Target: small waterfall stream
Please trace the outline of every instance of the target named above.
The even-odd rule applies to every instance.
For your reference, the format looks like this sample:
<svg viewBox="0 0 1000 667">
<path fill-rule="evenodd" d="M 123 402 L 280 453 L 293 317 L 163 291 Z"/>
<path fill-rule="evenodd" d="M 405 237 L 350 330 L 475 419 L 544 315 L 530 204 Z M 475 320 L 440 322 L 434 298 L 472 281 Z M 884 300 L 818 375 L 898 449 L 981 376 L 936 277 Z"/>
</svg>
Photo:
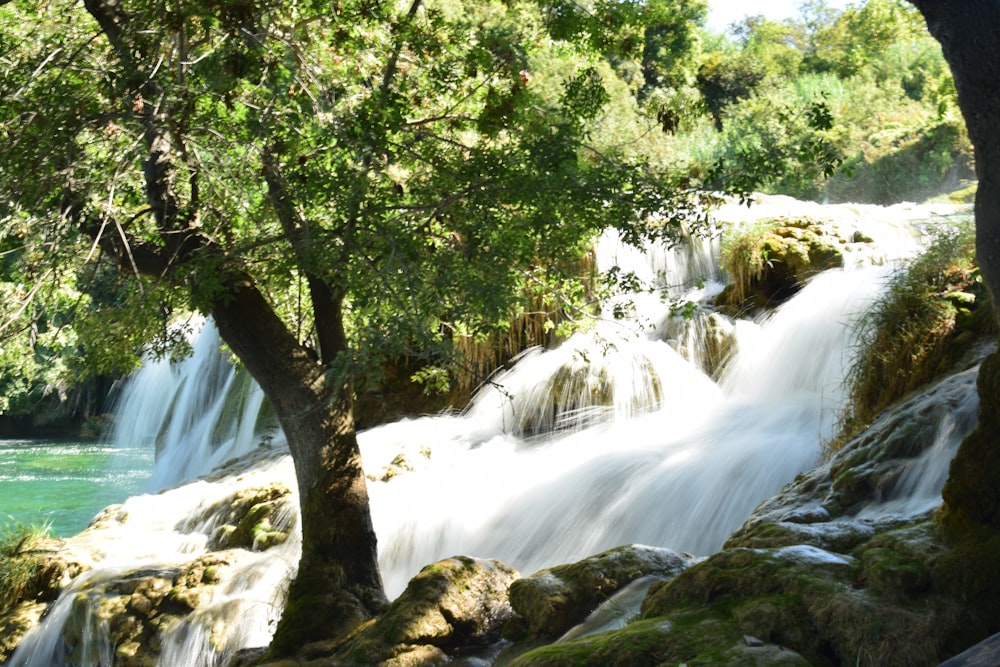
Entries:
<svg viewBox="0 0 1000 667">
<path fill-rule="evenodd" d="M 858 267 L 821 273 L 772 315 L 760 322 L 738 321 L 733 329 L 734 355 L 715 381 L 703 371 L 684 328 L 667 327 L 669 303 L 635 294 L 637 322 L 607 321 L 549 351 L 529 350 L 481 391 L 462 414 L 425 417 L 388 424 L 360 434 L 384 579 L 389 597 L 397 596 L 421 566 L 456 553 L 503 560 L 527 575 L 546 566 L 573 561 L 621 544 L 641 543 L 704 555 L 714 552 L 759 503 L 818 462 L 844 399 L 841 383 L 852 345 L 851 324 L 881 289 L 888 267 Z M 132 380 L 120 408 L 119 441 L 159 448 L 152 492 L 204 475 L 229 459 L 254 452 L 260 461 L 252 470 L 226 470 L 166 491 L 129 499 L 74 540 L 91 551 L 95 569 L 73 582 L 41 626 L 25 637 L 12 665 L 106 664 L 107 644 L 95 630 L 91 645 L 66 655 L 59 629 L 83 596 L 98 596 L 123 571 L 177 568 L 207 552 L 223 499 L 241 485 L 281 483 L 295 489 L 292 466 L 257 386 L 231 367 L 210 322 L 194 342 L 195 354 L 181 364 L 149 361 Z M 263 552 L 227 551 L 227 585 L 179 626 L 164 631 L 162 665 L 221 665 L 240 647 L 266 645 L 282 603 L 283 583 L 295 572 L 298 538 Z M 636 274 L 682 298 L 698 301 L 722 289 L 714 246 L 637 253 L 605 238 L 598 261 L 628 263 Z M 915 248 L 913 233 L 898 220 L 879 247 L 888 254 L 905 255 Z M 871 207 L 855 215 L 859 220 L 883 210 Z M 287 523 L 295 526 L 295 504 L 290 502 Z M 954 427 L 942 447 L 956 447 Z M 382 474 L 389 467 L 403 472 L 394 476 Z"/>
</svg>

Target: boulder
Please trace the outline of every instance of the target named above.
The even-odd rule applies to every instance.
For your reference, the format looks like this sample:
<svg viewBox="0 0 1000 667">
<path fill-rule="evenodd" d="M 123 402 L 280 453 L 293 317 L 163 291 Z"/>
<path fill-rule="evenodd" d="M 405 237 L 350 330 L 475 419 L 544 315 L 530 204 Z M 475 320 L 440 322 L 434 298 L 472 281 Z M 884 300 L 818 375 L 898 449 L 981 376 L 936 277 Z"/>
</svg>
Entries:
<svg viewBox="0 0 1000 667">
<path fill-rule="evenodd" d="M 277 483 L 267 486 L 240 490 L 231 497 L 208 509 L 195 522 L 208 522 L 208 517 L 217 517 L 210 522 L 219 525 L 207 546 L 210 550 L 220 550 L 236 548 L 258 551 L 262 551 L 286 541 L 292 528 L 291 521 L 294 515 L 289 505 L 292 501 L 291 492 L 284 484 Z"/>
<path fill-rule="evenodd" d="M 359 664 L 389 667 L 442 664 L 450 660 L 449 655 L 487 646 L 498 641 L 503 627 L 513 614 L 507 596 L 508 587 L 518 576 L 516 571 L 499 561 L 457 556 L 424 567 L 410 582 L 404 592 L 394 601 L 380 618 L 363 626 L 341 645 L 332 647 L 332 664 Z"/>
<path fill-rule="evenodd" d="M 825 270 L 843 267 L 845 263 L 844 253 L 852 241 L 842 237 L 836 227 L 809 219 L 774 218 L 760 221 L 728 243 L 724 242 L 724 264 L 733 282 L 719 297 L 719 303 L 738 309 L 773 307 L 793 296 L 812 275 Z"/>
<path fill-rule="evenodd" d="M 515 581 L 510 587 L 510 603 L 521 620 L 504 633 L 508 638 L 522 640 L 529 636 L 557 638 L 583 620 L 599 605 L 617 591 L 633 581 L 651 575 L 666 579 L 675 576 L 694 562 L 694 558 L 668 549 L 633 545 L 618 547 L 573 564 L 555 566 Z"/>
</svg>

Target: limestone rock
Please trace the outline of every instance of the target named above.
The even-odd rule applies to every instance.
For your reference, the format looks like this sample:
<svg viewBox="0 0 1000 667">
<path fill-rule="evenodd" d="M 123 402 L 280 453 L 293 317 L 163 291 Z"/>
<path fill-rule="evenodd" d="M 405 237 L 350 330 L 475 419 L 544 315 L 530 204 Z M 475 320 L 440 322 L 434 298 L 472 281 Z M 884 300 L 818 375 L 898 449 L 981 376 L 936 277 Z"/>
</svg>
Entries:
<svg viewBox="0 0 1000 667">
<path fill-rule="evenodd" d="M 379 619 L 364 626 L 335 651 L 333 658 L 334 663 L 394 666 L 444 664 L 452 652 L 489 645 L 499 640 L 502 628 L 513 614 L 507 598 L 507 590 L 518 575 L 512 568 L 498 561 L 456 556 L 427 566 L 411 580 L 405 591 L 389 607 Z"/>
<path fill-rule="evenodd" d="M 56 599 L 65 581 L 79 574 L 85 568 L 65 548 L 65 540 L 43 537 L 31 536 L 23 541 L 12 554 L 0 556 L 4 560 L 0 564 L 0 665 L 10 656 L 25 633 L 37 624 L 50 603 Z"/>
<path fill-rule="evenodd" d="M 114 664 L 123 667 L 151 667 L 157 664 L 160 656 L 160 636 L 164 630 L 174 627 L 191 612 L 206 602 L 211 596 L 211 588 L 217 581 L 214 572 L 228 562 L 217 554 L 207 554 L 180 568 L 145 569 L 122 574 L 113 579 L 88 582 L 75 592 L 68 620 L 61 631 L 69 653 L 69 662 L 76 664 L 97 664 L 108 650 L 114 654 Z"/>
<path fill-rule="evenodd" d="M 539 572 L 530 577 L 517 580 L 511 585 L 510 600 L 514 610 L 526 621 L 527 634 L 551 637 L 558 637 L 580 622 L 603 601 L 630 582 L 645 576 L 656 575 L 665 578 L 673 577 L 690 565 L 694 559 L 668 549 L 631 545 L 613 549 L 573 564 L 556 566 Z"/>
<path fill-rule="evenodd" d="M 725 263 L 734 283 L 720 295 L 720 303 L 744 309 L 748 305 L 758 308 L 778 305 L 795 294 L 809 277 L 821 271 L 845 266 L 844 253 L 850 241 L 840 235 L 838 230 L 817 220 L 777 218 L 760 222 L 745 237 L 737 239 L 726 253 Z"/>
<path fill-rule="evenodd" d="M 291 491 L 281 483 L 268 486 L 241 490 L 225 501 L 207 510 L 205 515 L 221 515 L 215 534 L 208 544 L 208 549 L 217 550 L 236 548 L 261 551 L 285 542 L 291 529 L 290 520 L 294 514 L 289 511 Z"/>
<path fill-rule="evenodd" d="M 801 543 L 841 552 L 847 552 L 870 539 L 877 533 L 897 527 L 908 521 L 907 517 L 888 512 L 861 516 L 857 513 L 866 506 L 893 501 L 897 487 L 907 484 L 906 472 L 922 457 L 947 444 L 940 436 L 939 423 L 952 424 L 951 447 L 956 448 L 965 433 L 971 430 L 976 421 L 975 369 L 970 369 L 941 381 L 886 412 L 873 424 L 818 468 L 803 474 L 773 497 L 760 505 L 746 522 L 727 541 L 726 546 L 767 547 Z M 940 474 L 947 475 L 946 465 Z"/>
</svg>

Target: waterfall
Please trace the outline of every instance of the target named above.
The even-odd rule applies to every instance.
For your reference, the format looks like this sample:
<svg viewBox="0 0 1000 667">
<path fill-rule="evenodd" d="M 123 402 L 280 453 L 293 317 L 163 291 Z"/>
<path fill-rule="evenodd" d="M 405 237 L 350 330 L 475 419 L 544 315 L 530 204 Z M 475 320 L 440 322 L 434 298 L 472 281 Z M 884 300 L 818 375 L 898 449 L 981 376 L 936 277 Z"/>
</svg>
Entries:
<svg viewBox="0 0 1000 667">
<path fill-rule="evenodd" d="M 774 313 L 758 321 L 727 322 L 732 352 L 708 375 L 696 327 L 726 319 L 703 308 L 692 321 L 670 322 L 670 304 L 655 294 L 630 294 L 637 317 L 625 322 L 611 317 L 553 350 L 530 350 L 481 390 L 464 412 L 395 422 L 359 434 L 387 593 L 394 598 L 422 566 L 455 553 L 502 560 L 526 574 L 626 543 L 644 543 L 702 555 L 714 553 L 759 503 L 818 462 L 844 400 L 842 378 L 851 354 L 851 324 L 879 292 L 889 268 L 861 261 L 818 275 Z M 75 580 L 40 625 L 22 643 L 11 664 L 21 667 L 60 664 L 99 665 L 110 649 L 96 621 L 87 646 L 68 658 L 60 633 L 81 599 L 102 596 L 109 582 L 127 571 L 166 571 L 207 553 L 228 498 L 241 489 L 278 484 L 295 489 L 293 467 L 261 392 L 230 360 L 210 322 L 193 341 L 194 354 L 181 364 L 149 360 L 130 382 L 118 411 L 117 441 L 158 448 L 151 491 L 175 488 L 132 498 L 75 539 L 77 549 L 93 555 L 93 570 Z M 265 645 L 282 606 L 284 585 L 295 572 L 299 548 L 295 502 L 289 502 L 283 521 L 294 537 L 266 551 L 228 550 L 225 582 L 183 622 L 162 635 L 161 665 L 222 665 L 238 648 Z M 721 289 L 716 243 L 635 251 L 609 237 L 602 239 L 597 261 L 627 265 L 641 280 L 675 298 L 703 304 Z M 928 454 L 910 476 L 922 503 L 938 498 L 949 451 Z M 911 222 L 921 213 L 895 211 L 894 232 L 879 226 L 879 252 L 900 255 L 916 248 Z M 248 452 L 258 460 L 253 469 L 218 467 Z M 888 209 L 851 209 L 852 220 L 889 216 Z M 958 425 L 942 425 L 942 442 L 953 443 Z"/>
<path fill-rule="evenodd" d="M 117 447 L 153 446 L 156 450 L 156 465 L 147 486 L 152 491 L 163 489 L 206 473 L 228 460 L 244 455 L 256 447 L 283 438 L 275 420 L 264 402 L 263 393 L 250 376 L 233 365 L 228 355 L 222 351 L 222 342 L 214 325 L 199 320 L 192 323 L 195 339 L 191 355 L 177 364 L 166 358 L 149 358 L 129 381 L 115 410 L 116 420 L 111 437 Z"/>
</svg>

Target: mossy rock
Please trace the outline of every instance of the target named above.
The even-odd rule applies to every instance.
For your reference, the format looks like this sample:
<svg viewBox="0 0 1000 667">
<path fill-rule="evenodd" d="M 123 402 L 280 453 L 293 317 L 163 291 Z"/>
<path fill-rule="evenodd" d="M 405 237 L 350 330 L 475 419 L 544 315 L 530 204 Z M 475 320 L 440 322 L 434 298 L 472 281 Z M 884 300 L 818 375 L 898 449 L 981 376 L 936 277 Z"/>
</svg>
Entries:
<svg viewBox="0 0 1000 667">
<path fill-rule="evenodd" d="M 899 548 L 906 540 L 900 535 L 885 537 L 860 551 L 860 559 L 807 547 L 788 547 L 770 550 L 727 549 L 686 571 L 672 581 L 652 589 L 643 606 L 643 618 L 672 620 L 702 608 L 715 613 L 724 624 L 732 624 L 741 632 L 796 651 L 814 665 L 853 664 L 859 655 L 865 657 L 864 664 L 893 665 L 934 665 L 945 655 L 944 644 L 953 627 L 941 620 L 954 616 L 952 604 L 926 597 L 927 579 L 914 576 L 914 572 L 927 570 L 911 546 Z M 890 594 L 888 589 L 873 590 L 867 587 L 866 572 L 878 577 L 890 571 L 901 574 L 909 589 Z M 728 629 L 718 643 L 725 646 L 733 632 Z M 891 587 L 890 577 L 884 577 L 880 583 Z"/>
<path fill-rule="evenodd" d="M 48 604 L 39 602 L 22 602 L 0 616 L 0 665 L 7 664 L 25 634 L 39 623 L 44 613 L 48 608 Z"/>
<path fill-rule="evenodd" d="M 426 566 L 409 583 L 405 591 L 394 601 L 380 618 L 361 627 L 342 643 L 332 648 L 331 660 L 336 664 L 379 665 L 383 667 L 425 664 L 443 664 L 450 660 L 449 655 L 492 644 L 499 640 L 502 627 L 513 614 L 507 598 L 507 589 L 518 576 L 516 571 L 499 561 L 457 556 Z"/>
<path fill-rule="evenodd" d="M 4 554 L 0 554 L 0 665 L 12 653 L 21 637 L 37 623 L 41 615 L 61 592 L 63 579 L 76 577 L 84 570 L 83 566 L 65 554 L 66 541 L 29 533 L 17 544 L 12 544 Z"/>
<path fill-rule="evenodd" d="M 1000 617 L 1000 531 L 980 526 L 966 526 L 960 534 L 955 534 L 955 525 L 950 525 L 945 528 L 949 533 L 945 549 L 929 563 L 932 589 L 935 593 L 954 600 L 958 609 L 951 633 L 946 642 L 949 654 L 957 653 L 997 631 L 997 621 Z"/>
<path fill-rule="evenodd" d="M 114 665 L 122 667 L 151 667 L 160 661 L 161 636 L 181 623 L 184 618 L 211 598 L 211 588 L 218 580 L 218 569 L 229 564 L 221 555 L 207 554 L 182 567 L 148 568 L 126 573 L 112 580 L 91 582 L 76 592 L 68 619 L 62 629 L 62 636 L 70 656 L 68 662 L 74 664 L 95 664 L 102 659 L 99 653 L 105 644 L 114 650 Z M 85 641 L 85 637 L 99 637 L 104 641 Z"/>
<path fill-rule="evenodd" d="M 809 278 L 819 272 L 845 266 L 844 251 L 849 242 L 828 226 L 814 220 L 777 218 L 759 221 L 755 226 L 738 233 L 733 240 L 723 242 L 723 265 L 733 280 L 732 288 L 724 290 L 717 300 L 721 305 L 739 309 L 772 307 L 778 305 L 797 293 Z"/>
<path fill-rule="evenodd" d="M 546 569 L 512 583 L 510 591 L 510 602 L 517 614 L 525 620 L 527 635 L 553 638 L 558 637 L 586 618 L 588 614 L 618 590 L 634 580 L 651 575 L 666 578 L 675 576 L 689 566 L 694 559 L 667 549 L 632 545 L 619 547 L 575 563 Z"/>
<path fill-rule="evenodd" d="M 238 548 L 260 551 L 285 542 L 289 535 L 292 513 L 288 512 L 288 505 L 291 500 L 291 492 L 284 484 L 277 483 L 267 486 L 242 490 L 233 496 L 209 509 L 205 514 L 218 517 L 218 527 L 207 545 L 210 550 L 219 550 Z"/>
<path fill-rule="evenodd" d="M 566 667 L 614 665 L 624 667 L 645 667 L 651 665 L 729 665 L 737 667 L 764 667 L 770 665 L 810 665 L 802 656 L 786 648 L 758 640 L 741 632 L 738 623 L 721 619 L 708 610 L 692 610 L 669 619 L 655 618 L 636 621 L 619 630 L 534 649 L 514 659 L 507 667 Z"/>
</svg>

